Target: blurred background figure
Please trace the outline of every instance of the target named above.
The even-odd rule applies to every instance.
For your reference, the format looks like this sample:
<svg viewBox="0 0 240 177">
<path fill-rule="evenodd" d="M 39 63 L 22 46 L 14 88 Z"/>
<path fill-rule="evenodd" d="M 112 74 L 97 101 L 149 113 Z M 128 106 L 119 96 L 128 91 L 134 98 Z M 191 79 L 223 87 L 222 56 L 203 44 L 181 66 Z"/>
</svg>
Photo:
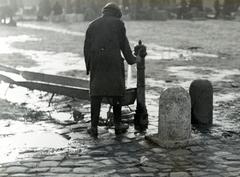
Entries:
<svg viewBox="0 0 240 177">
<path fill-rule="evenodd" d="M 63 12 L 63 8 L 61 4 L 57 1 L 56 1 L 52 8 L 51 22 L 52 21 L 56 22 L 60 22 L 64 21 Z"/>
<path fill-rule="evenodd" d="M 18 9 L 17 1 L 16 0 L 12 0 L 6 1 L 3 0 L 0 5 L 0 23 L 5 24 L 12 26 L 16 26 L 16 22 L 13 18 Z"/>
<path fill-rule="evenodd" d="M 178 13 L 177 16 L 178 19 L 185 19 L 185 17 L 188 12 L 188 5 L 186 1 L 187 0 L 181 0 Z"/>
<path fill-rule="evenodd" d="M 214 5 L 215 15 L 215 19 L 218 19 L 220 14 L 221 8 L 220 9 L 220 4 L 219 0 L 215 0 Z"/>
<path fill-rule="evenodd" d="M 38 7 L 37 18 L 37 20 L 41 21 L 44 20 L 44 17 L 48 17 L 47 18 L 50 16 L 51 12 L 51 4 L 49 0 L 40 0 Z"/>
<path fill-rule="evenodd" d="M 53 12 L 54 13 L 52 14 L 57 16 L 62 14 L 63 13 L 63 9 L 61 5 L 58 1 L 56 1 L 52 9 Z"/>
</svg>

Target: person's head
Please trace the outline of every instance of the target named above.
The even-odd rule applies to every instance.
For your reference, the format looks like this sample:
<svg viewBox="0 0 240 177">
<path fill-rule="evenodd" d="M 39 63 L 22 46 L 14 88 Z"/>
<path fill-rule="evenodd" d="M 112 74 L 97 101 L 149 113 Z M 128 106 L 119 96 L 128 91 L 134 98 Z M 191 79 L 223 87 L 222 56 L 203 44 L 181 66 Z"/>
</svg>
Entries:
<svg viewBox="0 0 240 177">
<path fill-rule="evenodd" d="M 113 16 L 119 18 L 121 18 L 122 14 L 121 10 L 120 9 L 117 4 L 116 4 L 112 2 L 108 3 L 102 8 L 102 14 L 104 15 L 108 15 Z"/>
</svg>

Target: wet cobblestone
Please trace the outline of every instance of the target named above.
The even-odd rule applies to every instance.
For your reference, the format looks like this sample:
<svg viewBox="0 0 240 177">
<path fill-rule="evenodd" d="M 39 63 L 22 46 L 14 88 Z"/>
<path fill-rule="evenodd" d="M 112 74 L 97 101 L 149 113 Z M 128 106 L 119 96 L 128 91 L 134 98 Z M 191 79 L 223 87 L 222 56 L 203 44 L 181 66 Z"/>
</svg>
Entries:
<svg viewBox="0 0 240 177">
<path fill-rule="evenodd" d="M 239 144 L 233 140 L 227 140 L 231 145 L 232 152 L 228 151 L 230 147 L 226 144 L 216 143 L 210 146 L 203 143 L 181 149 L 162 149 L 142 139 L 133 139 L 131 144 L 119 141 L 112 142 L 104 146 L 97 144 L 94 146 L 93 144 L 83 152 L 74 154 L 74 153 L 69 154 L 65 152 L 51 155 L 47 154 L 35 154 L 35 157 L 39 157 L 37 161 L 30 159 L 21 160 L 12 163 L 2 164 L 0 176 L 26 176 L 97 176 L 148 176 L 171 177 L 186 177 L 221 176 L 226 177 L 231 176 L 236 177 L 240 175 Z M 138 150 L 134 152 L 129 149 L 125 148 L 129 144 L 129 148 L 134 148 Z M 148 144 L 150 148 L 146 148 L 146 144 Z M 220 137 L 217 141 L 221 141 Z M 92 141 L 90 138 L 89 143 Z"/>
</svg>

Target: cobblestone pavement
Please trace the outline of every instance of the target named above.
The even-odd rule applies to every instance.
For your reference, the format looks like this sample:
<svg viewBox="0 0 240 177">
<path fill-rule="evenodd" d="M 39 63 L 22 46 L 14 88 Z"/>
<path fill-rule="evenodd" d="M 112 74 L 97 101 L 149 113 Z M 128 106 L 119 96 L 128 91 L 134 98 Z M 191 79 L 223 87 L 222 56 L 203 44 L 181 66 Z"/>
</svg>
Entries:
<svg viewBox="0 0 240 177">
<path fill-rule="evenodd" d="M 108 130 L 100 126 L 100 135 L 97 140 L 93 140 L 86 132 L 86 127 L 88 123 L 81 122 L 73 126 L 58 126 L 58 129 L 64 132 L 66 136 L 71 134 L 72 138 L 69 141 L 69 145 L 67 148 L 55 149 L 27 150 L 20 152 L 17 160 L 13 162 L 0 165 L 0 176 L 58 176 L 62 177 L 81 176 L 149 176 L 172 177 L 199 177 L 203 176 L 214 177 L 235 177 L 240 176 L 240 139 L 238 135 L 212 136 L 205 133 L 192 133 L 194 139 L 192 144 L 186 148 L 176 149 L 164 149 L 152 144 L 146 140 L 144 135 L 134 133 L 133 127 L 129 128 L 128 133 L 120 137 L 115 137 L 113 129 Z M 150 126 L 154 131 L 154 126 Z M 151 122 L 156 119 L 152 118 Z"/>
</svg>

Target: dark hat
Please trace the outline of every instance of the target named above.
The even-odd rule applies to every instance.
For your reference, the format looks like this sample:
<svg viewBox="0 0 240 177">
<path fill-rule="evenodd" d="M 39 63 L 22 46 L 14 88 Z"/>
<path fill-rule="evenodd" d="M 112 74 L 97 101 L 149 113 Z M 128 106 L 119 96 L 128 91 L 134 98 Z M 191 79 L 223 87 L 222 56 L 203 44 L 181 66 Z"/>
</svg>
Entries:
<svg viewBox="0 0 240 177">
<path fill-rule="evenodd" d="M 107 3 L 103 8 L 102 11 L 103 15 L 109 15 L 114 16 L 120 18 L 121 18 L 122 14 L 121 10 L 120 9 L 117 4 L 116 4 L 112 2 L 109 2 L 111 3 Z"/>
</svg>

